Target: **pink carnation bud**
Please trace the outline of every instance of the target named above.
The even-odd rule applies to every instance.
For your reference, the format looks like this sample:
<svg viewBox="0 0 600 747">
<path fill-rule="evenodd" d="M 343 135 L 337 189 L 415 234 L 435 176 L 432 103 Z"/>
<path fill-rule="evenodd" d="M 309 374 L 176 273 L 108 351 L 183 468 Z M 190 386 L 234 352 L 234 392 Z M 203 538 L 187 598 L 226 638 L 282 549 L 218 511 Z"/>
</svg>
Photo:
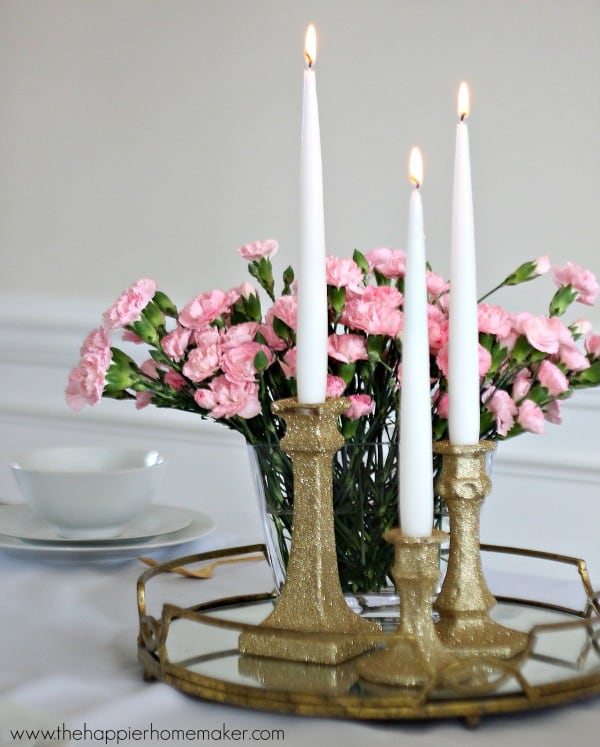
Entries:
<svg viewBox="0 0 600 747">
<path fill-rule="evenodd" d="M 574 335 L 581 336 L 585 336 L 591 333 L 593 328 L 591 322 L 586 319 L 579 319 L 572 324 L 571 327 Z"/>
<path fill-rule="evenodd" d="M 600 358 L 600 335 L 591 334 L 586 338 L 585 345 L 586 352 L 595 358 Z"/>
<path fill-rule="evenodd" d="M 549 272 L 551 268 L 551 263 L 549 257 L 544 255 L 537 258 L 534 263 L 535 265 L 535 270 L 537 275 L 543 275 Z"/>
</svg>

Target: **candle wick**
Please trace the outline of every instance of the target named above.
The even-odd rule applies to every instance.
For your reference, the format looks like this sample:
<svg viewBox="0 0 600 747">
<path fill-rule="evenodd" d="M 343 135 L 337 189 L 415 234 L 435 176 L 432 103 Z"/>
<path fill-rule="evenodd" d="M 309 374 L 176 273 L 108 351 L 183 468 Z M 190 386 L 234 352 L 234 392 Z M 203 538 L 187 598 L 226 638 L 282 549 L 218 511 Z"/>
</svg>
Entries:
<svg viewBox="0 0 600 747">
<path fill-rule="evenodd" d="M 464 122 L 464 121 L 466 117 L 466 113 L 462 112 L 460 116 L 460 122 Z"/>
</svg>

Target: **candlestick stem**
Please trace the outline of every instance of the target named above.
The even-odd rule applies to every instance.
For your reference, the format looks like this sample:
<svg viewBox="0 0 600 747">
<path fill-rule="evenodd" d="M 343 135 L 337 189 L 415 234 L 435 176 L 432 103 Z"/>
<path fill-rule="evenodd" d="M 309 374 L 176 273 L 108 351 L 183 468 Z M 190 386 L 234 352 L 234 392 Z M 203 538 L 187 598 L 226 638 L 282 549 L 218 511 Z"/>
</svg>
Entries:
<svg viewBox="0 0 600 747">
<path fill-rule="evenodd" d="M 337 428 L 338 418 L 350 406 L 347 400 L 337 398 L 316 404 L 302 404 L 293 399 L 279 400 L 273 404 L 273 410 L 285 419 L 288 429 L 280 445 L 291 457 L 294 470 L 294 517 L 291 547 L 285 583 L 274 610 L 257 629 L 243 632 L 239 640 L 240 653 L 283 659 L 328 664 L 335 664 L 363 653 L 374 645 L 373 635 L 381 631 L 379 625 L 363 619 L 350 609 L 343 595 L 338 572 L 334 528 L 332 485 L 332 455 L 345 443 Z"/>
</svg>

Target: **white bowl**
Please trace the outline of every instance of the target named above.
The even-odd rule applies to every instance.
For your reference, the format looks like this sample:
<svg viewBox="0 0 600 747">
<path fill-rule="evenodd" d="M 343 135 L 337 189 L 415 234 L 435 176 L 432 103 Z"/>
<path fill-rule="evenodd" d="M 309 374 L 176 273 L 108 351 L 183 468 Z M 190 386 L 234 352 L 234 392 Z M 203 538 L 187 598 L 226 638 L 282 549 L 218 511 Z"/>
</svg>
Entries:
<svg viewBox="0 0 600 747">
<path fill-rule="evenodd" d="M 14 460 L 11 466 L 22 493 L 34 512 L 55 526 L 59 535 L 66 538 L 87 540 L 112 538 L 120 535 L 125 524 L 140 514 L 155 498 L 164 474 L 164 459 L 158 452 L 110 447 L 60 447 L 32 450 Z"/>
</svg>

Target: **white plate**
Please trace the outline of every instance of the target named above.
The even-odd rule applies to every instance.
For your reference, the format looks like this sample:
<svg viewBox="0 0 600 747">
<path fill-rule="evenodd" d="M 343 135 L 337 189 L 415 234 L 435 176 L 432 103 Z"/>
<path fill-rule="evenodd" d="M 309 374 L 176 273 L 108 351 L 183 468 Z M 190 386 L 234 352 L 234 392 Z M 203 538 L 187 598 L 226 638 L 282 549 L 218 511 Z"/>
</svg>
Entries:
<svg viewBox="0 0 600 747">
<path fill-rule="evenodd" d="M 64 541 L 60 542 L 26 541 L 0 533 L 0 551 L 14 555 L 39 559 L 80 561 L 107 560 L 134 557 L 142 553 L 185 544 L 201 538 L 214 530 L 216 523 L 213 518 L 204 513 L 185 509 L 162 506 L 173 514 L 182 514 L 189 519 L 189 523 L 182 529 L 166 534 L 139 541 L 129 540 L 97 543 Z"/>
<path fill-rule="evenodd" d="M 0 533 L 25 541 L 68 544 L 110 544 L 138 541 L 166 534 L 183 529 L 192 521 L 187 511 L 161 505 L 152 505 L 139 516 L 127 523 L 118 536 L 104 539 L 65 538 L 60 535 L 57 528 L 35 514 L 27 504 L 0 505 Z"/>
</svg>

